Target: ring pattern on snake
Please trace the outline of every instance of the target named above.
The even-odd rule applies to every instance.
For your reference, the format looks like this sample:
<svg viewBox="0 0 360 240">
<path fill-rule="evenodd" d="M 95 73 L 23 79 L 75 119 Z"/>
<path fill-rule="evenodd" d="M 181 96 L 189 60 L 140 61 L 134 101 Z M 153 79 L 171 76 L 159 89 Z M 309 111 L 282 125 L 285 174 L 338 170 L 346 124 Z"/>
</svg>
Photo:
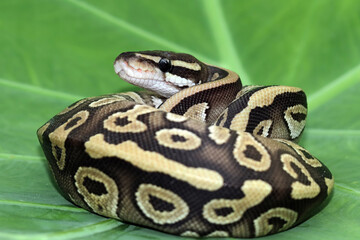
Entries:
<svg viewBox="0 0 360 240">
<path fill-rule="evenodd" d="M 39 128 L 37 135 L 57 184 L 68 200 L 81 207 L 100 215 L 182 236 L 203 237 L 258 237 L 283 231 L 295 226 L 308 219 L 323 207 L 330 198 L 334 184 L 334 178 L 326 166 L 297 143 L 305 127 L 307 112 L 306 94 L 299 88 L 284 86 L 242 86 L 239 76 L 230 70 L 206 64 L 187 54 L 162 51 L 123 52 L 116 59 L 114 64 L 115 72 L 124 80 L 146 89 L 146 91 L 119 93 L 82 99 L 65 109 Z"/>
</svg>

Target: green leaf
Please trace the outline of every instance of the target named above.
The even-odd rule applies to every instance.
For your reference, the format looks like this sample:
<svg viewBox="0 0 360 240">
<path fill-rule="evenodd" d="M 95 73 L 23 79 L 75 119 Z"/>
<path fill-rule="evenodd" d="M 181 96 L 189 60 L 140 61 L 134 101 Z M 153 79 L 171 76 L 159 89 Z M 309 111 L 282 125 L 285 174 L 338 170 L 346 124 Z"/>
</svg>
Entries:
<svg viewBox="0 0 360 240">
<path fill-rule="evenodd" d="M 2 0 L 0 4 L 0 198 L 0 239 L 180 239 L 173 236 L 94 215 L 74 206 L 63 198 L 54 185 L 47 169 L 47 165 L 35 134 L 37 128 L 68 105 L 80 98 L 137 89 L 118 79 L 113 70 L 112 62 L 121 51 L 158 49 L 189 53 L 208 63 L 215 64 L 232 69 L 239 73 L 245 84 L 280 84 L 302 87 L 308 95 L 309 107 L 308 124 L 301 144 L 326 164 L 332 171 L 335 177 L 335 194 L 329 205 L 314 217 L 294 229 L 265 238 L 273 239 L 360 239 L 360 112 L 359 108 L 360 96 L 360 3 L 354 0 L 332 1 L 326 0 L 304 1 L 300 0 L 208 1 L 154 1 L 40 0 Z"/>
</svg>

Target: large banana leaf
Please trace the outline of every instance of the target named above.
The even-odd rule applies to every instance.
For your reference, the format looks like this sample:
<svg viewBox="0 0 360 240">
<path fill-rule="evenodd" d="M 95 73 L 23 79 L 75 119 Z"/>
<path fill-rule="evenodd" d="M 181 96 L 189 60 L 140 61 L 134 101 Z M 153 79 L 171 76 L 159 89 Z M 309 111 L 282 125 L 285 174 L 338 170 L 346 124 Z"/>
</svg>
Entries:
<svg viewBox="0 0 360 240">
<path fill-rule="evenodd" d="M 190 53 L 207 62 L 232 69 L 239 73 L 245 84 L 280 84 L 302 87 L 308 95 L 309 109 L 308 124 L 301 144 L 326 164 L 332 171 L 335 177 L 335 194 L 327 207 L 308 221 L 288 231 L 265 238 L 272 239 L 360 239 L 360 13 L 359 1 L 344 0 L 340 1 L 324 0 L 305 1 L 301 0 L 187 1 L 164 1 L 30 0 L 1 0 L 0 5 L 0 197 L 0 239 L 139 239 L 175 239 L 176 237 L 97 216 L 76 207 L 64 200 L 55 187 L 47 170 L 46 161 L 40 149 L 35 133 L 36 129 L 58 112 L 79 98 L 135 89 L 118 78 L 113 71 L 112 62 L 121 51 L 155 49 L 171 50 Z"/>
</svg>

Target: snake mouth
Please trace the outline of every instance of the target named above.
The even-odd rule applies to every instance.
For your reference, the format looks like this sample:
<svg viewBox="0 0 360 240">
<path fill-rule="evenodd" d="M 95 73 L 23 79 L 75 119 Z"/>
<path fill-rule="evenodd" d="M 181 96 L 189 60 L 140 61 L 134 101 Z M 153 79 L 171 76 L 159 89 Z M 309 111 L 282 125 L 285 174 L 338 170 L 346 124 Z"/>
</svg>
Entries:
<svg viewBox="0 0 360 240">
<path fill-rule="evenodd" d="M 165 73 L 160 70 L 154 63 L 143 59 L 136 56 L 120 56 L 114 61 L 114 69 L 117 75 L 124 80 L 132 84 L 146 89 L 152 91 L 156 92 L 162 96 L 169 97 L 173 95 L 179 91 L 179 88 L 170 82 L 166 81 L 166 77 Z"/>
<path fill-rule="evenodd" d="M 145 61 L 142 61 L 134 57 L 126 59 L 122 58 L 121 58 L 115 61 L 114 68 L 116 73 L 122 78 L 127 81 L 136 81 L 144 80 L 151 81 L 164 81 L 164 74 L 150 63 Z"/>
</svg>

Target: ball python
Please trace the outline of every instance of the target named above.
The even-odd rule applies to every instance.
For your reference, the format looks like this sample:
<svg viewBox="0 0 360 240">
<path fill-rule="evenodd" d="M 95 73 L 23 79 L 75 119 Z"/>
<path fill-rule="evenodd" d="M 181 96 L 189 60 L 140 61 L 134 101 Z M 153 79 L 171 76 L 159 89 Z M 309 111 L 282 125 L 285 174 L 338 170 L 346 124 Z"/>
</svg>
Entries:
<svg viewBox="0 0 360 240">
<path fill-rule="evenodd" d="M 307 111 L 306 95 L 300 88 L 284 86 L 242 86 L 239 76 L 232 71 L 203 63 L 191 55 L 164 51 L 122 52 L 114 62 L 115 72 L 123 79 L 147 90 L 138 92 L 119 93 L 83 99 L 69 106 L 38 129 L 37 134 L 55 180 L 66 199 L 83 208 L 103 216 L 177 235 L 196 237 L 257 237 L 283 231 L 297 225 L 314 215 L 333 191 L 334 179 L 328 168 L 305 149 L 296 144 L 305 126 Z"/>
</svg>

